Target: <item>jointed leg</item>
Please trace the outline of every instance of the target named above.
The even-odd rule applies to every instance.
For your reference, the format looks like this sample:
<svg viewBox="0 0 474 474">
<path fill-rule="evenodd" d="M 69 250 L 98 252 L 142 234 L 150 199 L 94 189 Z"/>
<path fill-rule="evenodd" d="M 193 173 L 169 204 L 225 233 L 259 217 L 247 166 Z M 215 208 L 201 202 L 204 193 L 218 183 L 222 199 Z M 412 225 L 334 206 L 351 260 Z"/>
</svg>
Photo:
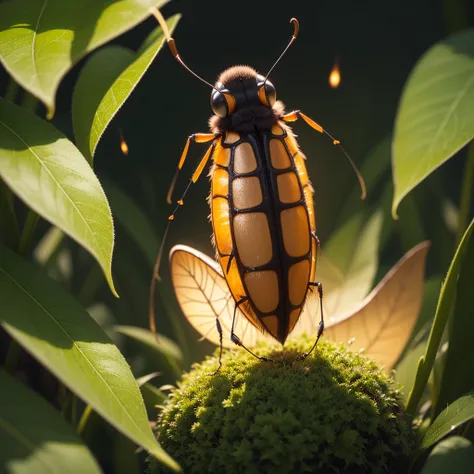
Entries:
<svg viewBox="0 0 474 474">
<path fill-rule="evenodd" d="M 233 318 L 232 322 L 231 333 L 230 337 L 232 341 L 233 342 L 237 345 L 243 348 L 253 356 L 258 359 L 262 361 L 270 361 L 272 360 L 268 358 L 263 356 L 258 356 L 250 350 L 245 346 L 243 344 L 239 337 L 234 333 L 234 329 L 237 311 L 238 307 L 243 303 L 247 301 L 249 299 L 247 297 L 240 299 L 236 304 L 234 310 Z"/>
<path fill-rule="evenodd" d="M 189 149 L 191 143 L 207 143 L 216 139 L 220 134 L 218 133 L 198 133 L 192 135 L 188 137 L 177 168 L 174 176 L 171 183 L 167 196 L 167 200 L 168 204 L 172 203 L 171 197 L 180 171 L 182 168 L 186 159 Z"/>
<path fill-rule="evenodd" d="M 165 244 L 171 223 L 174 219 L 177 211 L 184 203 L 184 199 L 191 185 L 197 181 L 209 159 L 211 158 L 215 145 L 215 141 L 208 149 L 195 171 L 183 194 L 177 202 L 177 206 L 169 217 L 157 256 L 150 285 L 149 300 L 149 326 L 151 331 L 156 334 L 156 328 L 154 310 L 154 301 L 156 280 L 160 280 L 159 271 Z M 188 138 L 179 163 L 178 168 L 172 183 L 168 195 L 170 201 L 173 189 L 177 176 L 185 161 L 189 147 L 191 142 L 205 143 L 218 138 L 221 134 L 206 134 L 202 133 L 193 135 Z"/>
<path fill-rule="evenodd" d="M 355 164 L 348 154 L 342 146 L 340 141 L 336 139 L 320 125 L 304 114 L 301 111 L 297 110 L 292 112 L 291 112 L 284 115 L 280 118 L 285 122 L 293 122 L 301 118 L 312 128 L 317 131 L 328 136 L 332 140 L 333 144 L 339 146 L 339 147 L 349 161 L 359 181 L 362 190 L 361 199 L 365 199 L 366 195 L 366 188 L 365 183 L 362 177 Z"/>
<path fill-rule="evenodd" d="M 318 331 L 316 340 L 310 351 L 301 355 L 298 360 L 303 360 L 308 357 L 311 353 L 316 347 L 318 342 L 324 331 L 324 327 L 323 302 L 323 293 L 322 284 L 319 282 L 310 282 L 309 285 L 312 286 L 317 286 L 320 300 L 320 311 L 321 319 L 318 327 Z"/>
<path fill-rule="evenodd" d="M 315 231 L 312 231 L 311 234 L 312 240 L 313 238 L 315 242 L 317 247 L 317 252 L 319 252 L 321 247 L 320 240 Z M 318 286 L 311 283 L 309 283 L 309 290 L 312 294 L 314 286 Z"/>
<path fill-rule="evenodd" d="M 319 251 L 321 247 L 320 240 L 319 238 L 314 231 L 310 233 L 312 237 L 315 241 L 317 246 L 317 250 Z"/>
<path fill-rule="evenodd" d="M 220 346 L 219 358 L 218 367 L 215 372 L 209 375 L 216 375 L 219 371 L 222 365 L 222 361 L 223 341 L 223 334 L 222 327 L 218 318 L 216 318 L 216 323 L 217 329 L 219 334 Z"/>
</svg>

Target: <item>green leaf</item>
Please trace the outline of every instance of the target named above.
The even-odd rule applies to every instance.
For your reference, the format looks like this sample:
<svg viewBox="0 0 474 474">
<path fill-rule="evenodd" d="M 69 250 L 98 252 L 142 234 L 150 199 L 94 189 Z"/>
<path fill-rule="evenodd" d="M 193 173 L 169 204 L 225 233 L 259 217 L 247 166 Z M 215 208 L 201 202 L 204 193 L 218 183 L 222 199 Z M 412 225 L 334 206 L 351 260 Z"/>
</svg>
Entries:
<svg viewBox="0 0 474 474">
<path fill-rule="evenodd" d="M 392 213 L 395 218 L 399 203 L 409 192 L 471 140 L 474 138 L 474 75 L 474 30 L 470 29 L 451 36 L 431 48 L 419 61 L 412 72 L 404 90 L 396 119 L 392 161 L 395 190 L 392 208 Z"/>
<path fill-rule="evenodd" d="M 0 58 L 5 68 L 16 81 L 24 88 L 40 99 L 48 109 L 48 118 L 53 117 L 55 109 L 55 95 L 60 82 L 67 72 L 84 56 L 91 51 L 134 27 L 148 16 L 150 8 L 154 6 L 160 7 L 165 4 L 166 0 L 78 0 L 71 1 L 57 0 L 16 0 L 0 4 Z"/>
<path fill-rule="evenodd" d="M 127 233 L 136 244 L 142 252 L 150 266 L 150 273 L 146 278 L 151 278 L 152 274 L 151 270 L 154 266 L 161 240 L 157 235 L 151 223 L 151 219 L 143 211 L 135 201 L 113 183 L 107 182 L 104 185 L 116 221 Z M 192 343 L 194 339 L 190 341 L 183 329 L 184 319 L 176 317 L 176 304 L 172 290 L 168 291 L 162 284 L 157 284 L 155 301 L 161 301 L 164 311 L 174 330 L 174 335 L 181 349 L 183 359 L 187 361 L 197 359 L 189 356 L 188 352 L 196 348 Z M 148 302 L 148 294 L 144 300 L 140 295 L 144 288 L 149 288 L 147 281 L 146 287 L 135 278 L 133 282 L 129 278 L 130 264 L 122 253 L 117 255 L 116 264 L 117 277 L 120 283 L 120 271 L 122 267 L 128 287 L 122 290 L 126 293 L 131 293 L 142 301 Z M 203 357 L 203 353 L 199 353 L 198 357 Z M 134 286 L 140 291 L 133 291 Z M 148 314 L 148 305 L 145 312 Z"/>
<path fill-rule="evenodd" d="M 104 186 L 114 215 L 117 222 L 124 228 L 140 249 L 146 258 L 151 268 L 153 268 L 160 242 L 149 219 L 135 201 L 126 194 L 115 185 L 107 182 Z"/>
<path fill-rule="evenodd" d="M 72 112 L 74 131 L 78 147 L 91 163 L 99 140 L 110 122 L 134 89 L 158 53 L 165 41 L 161 28 L 156 28 L 149 36 L 136 54 L 128 49 L 118 46 L 112 46 L 104 48 L 93 55 L 81 72 L 73 93 Z M 175 16 L 166 22 L 172 33 L 178 22 L 180 16 Z"/>
<path fill-rule="evenodd" d="M 90 166 L 72 143 L 51 124 L 27 112 L 23 109 L 0 99 L 0 176 L 23 201 L 40 215 L 61 229 L 74 239 L 93 255 L 102 267 L 112 292 L 117 296 L 114 286 L 111 273 L 114 233 L 112 218 L 108 202 L 100 183 Z"/>
<path fill-rule="evenodd" d="M 114 468 L 113 470 L 114 474 L 138 474 L 143 472 L 140 468 L 140 464 L 138 456 L 136 454 L 136 447 L 130 440 L 123 436 L 117 435 L 114 445 Z"/>
<path fill-rule="evenodd" d="M 462 424 L 474 418 L 474 390 L 458 399 L 450 405 L 445 408 L 438 416 L 426 432 L 422 440 L 420 448 L 423 449 L 427 449 Z"/>
<path fill-rule="evenodd" d="M 442 287 L 434 321 L 431 330 L 425 355 L 419 362 L 417 369 L 417 373 L 414 385 L 410 393 L 407 405 L 407 413 L 414 416 L 432 370 L 448 319 L 454 306 L 459 276 L 460 278 L 461 265 L 468 248 L 473 246 L 471 237 L 474 226 L 474 219 L 464 235 L 457 249 L 448 271 L 447 277 Z M 471 340 L 468 347 L 472 346 Z M 471 388 L 470 386 L 464 393 Z"/>
<path fill-rule="evenodd" d="M 333 235 L 331 239 L 318 255 L 317 270 L 317 279 L 323 282 L 324 288 L 324 308 L 326 312 L 337 319 L 337 314 L 342 314 L 364 299 L 372 287 L 378 264 L 378 250 L 383 218 L 380 212 L 376 212 L 364 225 L 361 213 L 356 214 L 349 220 Z"/>
<path fill-rule="evenodd" d="M 435 314 L 440 292 L 442 285 L 442 278 L 439 276 L 433 276 L 425 282 L 423 301 L 423 305 L 412 333 L 411 342 L 415 345 L 419 344 L 422 339 L 427 339 Z"/>
<path fill-rule="evenodd" d="M 459 259 L 459 269 L 454 292 L 450 306 L 451 312 L 449 330 L 449 342 L 439 395 L 435 409 L 437 414 L 445 407 L 474 387 L 474 346 L 473 342 L 474 326 L 474 302 L 473 293 L 474 271 L 474 239 L 471 235 L 465 244 L 463 253 Z M 471 232 L 474 225 L 474 219 L 469 228 Z"/>
<path fill-rule="evenodd" d="M 57 411 L 42 398 L 22 385 L 0 368 L 0 446 L 0 464 L 10 474 L 26 474 L 31 473 L 40 474 L 63 473 L 100 473 L 101 470 L 90 452 L 70 425 L 66 423 Z"/>
<path fill-rule="evenodd" d="M 474 447 L 470 441 L 464 438 L 457 436 L 453 436 L 443 441 L 436 446 L 428 458 L 420 474 L 445 474 L 451 472 L 457 474 L 471 474 L 474 463 Z"/>
<path fill-rule="evenodd" d="M 400 388 L 401 392 L 406 400 L 415 380 L 417 365 L 420 358 L 425 352 L 426 346 L 426 342 L 425 340 L 412 349 L 408 350 L 404 356 L 397 365 L 395 371 L 394 378 Z"/>
<path fill-rule="evenodd" d="M 165 358 L 178 375 L 182 372 L 178 365 L 182 363 L 182 354 L 179 346 L 171 340 L 161 334 L 157 334 L 157 338 L 151 331 L 139 327 L 122 325 L 115 326 L 116 331 L 142 344 L 165 357 Z"/>
<path fill-rule="evenodd" d="M 153 379 L 157 377 L 162 374 L 159 372 L 154 372 L 140 377 L 136 379 L 137 384 L 139 388 L 140 388 L 147 383 Z"/>
<path fill-rule="evenodd" d="M 152 412 L 152 409 L 156 407 L 161 405 L 167 397 L 165 393 L 150 383 L 146 383 L 140 387 L 145 403 L 150 412 Z"/>
<path fill-rule="evenodd" d="M 136 83 L 122 83 L 117 81 L 120 75 L 132 62 L 135 56 L 133 50 L 117 45 L 112 45 L 103 48 L 92 55 L 82 70 L 74 89 L 72 100 L 72 119 L 75 138 L 78 147 L 91 165 L 96 147 L 103 133 L 113 117 L 136 85 Z M 115 82 L 115 88 L 128 89 L 124 97 L 120 97 L 120 103 L 115 96 L 113 86 Z M 103 102 L 106 96 L 108 100 Z"/>
<path fill-rule="evenodd" d="M 72 120 L 75 139 L 77 146 L 91 165 L 97 144 L 103 133 L 115 114 L 129 95 L 124 96 L 118 105 L 113 93 L 112 86 L 120 75 L 132 62 L 134 58 L 134 51 L 118 45 L 111 45 L 103 48 L 93 54 L 81 71 L 75 86 L 72 98 Z M 136 84 L 128 84 L 116 83 L 120 86 L 130 88 L 129 94 Z M 102 102 L 106 95 L 109 95 L 107 103 L 101 106 Z M 104 123 L 100 122 L 102 117 L 105 119 Z"/>
<path fill-rule="evenodd" d="M 158 445 L 149 426 L 142 398 L 130 368 L 117 348 L 98 325 L 62 287 L 46 276 L 43 271 L 28 263 L 7 249 L 0 247 L 0 320 L 3 327 L 17 342 L 52 372 L 55 376 L 121 432 L 166 464 L 177 469 L 177 465 Z"/>
</svg>

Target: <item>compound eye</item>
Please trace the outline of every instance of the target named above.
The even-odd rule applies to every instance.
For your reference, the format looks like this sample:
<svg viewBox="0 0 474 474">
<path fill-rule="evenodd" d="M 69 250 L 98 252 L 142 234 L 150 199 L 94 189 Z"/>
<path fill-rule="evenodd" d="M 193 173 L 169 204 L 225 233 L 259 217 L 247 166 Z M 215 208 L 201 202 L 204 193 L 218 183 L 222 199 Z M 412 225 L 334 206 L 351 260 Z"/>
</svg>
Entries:
<svg viewBox="0 0 474 474">
<path fill-rule="evenodd" d="M 223 93 L 215 90 L 214 91 L 211 96 L 211 106 L 214 113 L 218 116 L 222 118 L 228 116 L 228 106 L 226 98 Z"/>
<path fill-rule="evenodd" d="M 271 82 L 267 81 L 265 84 L 265 92 L 268 103 L 272 107 L 276 101 L 276 90 L 274 86 Z"/>
<path fill-rule="evenodd" d="M 260 86 L 258 93 L 259 98 L 261 103 L 270 107 L 274 105 L 276 101 L 276 90 L 272 83 L 267 80 L 264 85 Z"/>
</svg>

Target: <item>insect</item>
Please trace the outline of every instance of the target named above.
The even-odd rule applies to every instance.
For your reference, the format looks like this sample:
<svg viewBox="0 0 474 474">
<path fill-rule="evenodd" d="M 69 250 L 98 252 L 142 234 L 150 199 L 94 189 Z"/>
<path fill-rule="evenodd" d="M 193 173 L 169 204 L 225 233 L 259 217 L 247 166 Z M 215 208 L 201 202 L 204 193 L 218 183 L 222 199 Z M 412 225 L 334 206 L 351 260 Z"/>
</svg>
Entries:
<svg viewBox="0 0 474 474">
<path fill-rule="evenodd" d="M 344 301 L 347 294 L 353 294 L 353 289 L 348 286 L 325 282 L 325 301 L 333 300 L 331 316 L 326 323 L 324 334 L 328 340 L 346 345 L 356 352 L 363 351 L 365 356 L 372 358 L 389 373 L 398 360 L 410 337 L 421 306 L 423 292 L 425 263 L 430 243 L 422 242 L 413 248 L 390 270 L 370 293 L 368 288 L 350 301 Z M 183 245 L 175 245 L 170 252 L 170 268 L 173 285 L 179 305 L 190 323 L 201 332 L 204 338 L 218 345 L 220 341 L 218 332 L 215 327 L 215 318 L 218 317 L 224 332 L 230 333 L 235 305 L 221 267 L 216 261 L 193 248 Z M 313 316 L 319 305 L 316 292 L 312 297 L 308 297 L 298 322 L 291 334 L 297 337 L 303 334 L 312 334 L 317 332 L 317 322 Z M 235 330 L 248 347 L 254 347 L 258 341 L 267 338 L 244 317 L 237 317 Z M 224 347 L 230 348 L 234 344 L 227 338 L 223 338 Z"/>
<path fill-rule="evenodd" d="M 150 293 L 150 327 L 154 330 L 153 302 L 154 288 L 162 255 L 164 241 L 177 211 L 183 203 L 190 186 L 198 180 L 209 161 L 213 163 L 210 171 L 211 189 L 209 200 L 216 253 L 227 284 L 234 301 L 234 309 L 230 332 L 232 342 L 242 347 L 259 359 L 268 360 L 255 354 L 243 342 L 235 330 L 238 311 L 257 329 L 270 335 L 283 344 L 299 319 L 308 291 L 316 287 L 320 300 L 320 320 L 314 346 L 300 358 L 306 358 L 315 348 L 324 330 L 322 283 L 315 281 L 316 264 L 319 241 L 317 236 L 312 190 L 302 153 L 288 124 L 300 118 L 313 129 L 328 136 L 348 157 L 360 180 L 364 198 L 365 190 L 362 178 L 338 141 L 309 117 L 298 110 L 285 113 L 283 103 L 277 100 L 275 86 L 268 80 L 271 72 L 298 36 L 299 22 L 293 17 L 293 36 L 283 52 L 265 76 L 258 74 L 253 68 L 246 66 L 234 66 L 222 72 L 214 86 L 201 78 L 184 63 L 178 52 L 173 38 L 167 35 L 168 44 L 177 61 L 196 77 L 212 88 L 211 105 L 214 114 L 209 121 L 211 133 L 197 133 L 190 136 L 186 143 L 167 197 L 169 204 L 178 175 L 184 164 L 191 144 L 208 142 L 209 146 L 169 220 L 155 266 Z M 216 324 L 220 339 L 220 353 L 222 354 L 222 325 L 217 317 Z M 166 26 L 160 13 L 154 12 L 164 31 Z"/>
</svg>

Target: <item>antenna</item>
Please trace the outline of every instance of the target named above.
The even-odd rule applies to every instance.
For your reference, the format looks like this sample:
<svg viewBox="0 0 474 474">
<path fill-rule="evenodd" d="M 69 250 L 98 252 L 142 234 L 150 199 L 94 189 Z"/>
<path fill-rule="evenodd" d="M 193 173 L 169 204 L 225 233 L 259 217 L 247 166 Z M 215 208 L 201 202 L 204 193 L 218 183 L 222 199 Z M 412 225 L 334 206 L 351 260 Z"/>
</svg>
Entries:
<svg viewBox="0 0 474 474">
<path fill-rule="evenodd" d="M 285 54 L 291 45 L 293 44 L 297 37 L 299 32 L 299 23 L 297 19 L 296 18 L 292 18 L 289 23 L 292 23 L 294 28 L 293 35 L 288 44 L 277 60 L 275 62 L 266 75 L 264 82 L 264 85 L 273 70 Z"/>
<path fill-rule="evenodd" d="M 185 64 L 178 52 L 175 41 L 172 37 L 168 28 L 165 20 L 160 11 L 156 8 L 152 8 L 150 11 L 153 16 L 155 17 L 162 29 L 166 39 L 169 47 L 173 55 L 180 65 L 184 67 L 184 68 L 198 79 L 216 91 L 221 92 L 221 91 L 211 84 L 202 78 Z"/>
</svg>

